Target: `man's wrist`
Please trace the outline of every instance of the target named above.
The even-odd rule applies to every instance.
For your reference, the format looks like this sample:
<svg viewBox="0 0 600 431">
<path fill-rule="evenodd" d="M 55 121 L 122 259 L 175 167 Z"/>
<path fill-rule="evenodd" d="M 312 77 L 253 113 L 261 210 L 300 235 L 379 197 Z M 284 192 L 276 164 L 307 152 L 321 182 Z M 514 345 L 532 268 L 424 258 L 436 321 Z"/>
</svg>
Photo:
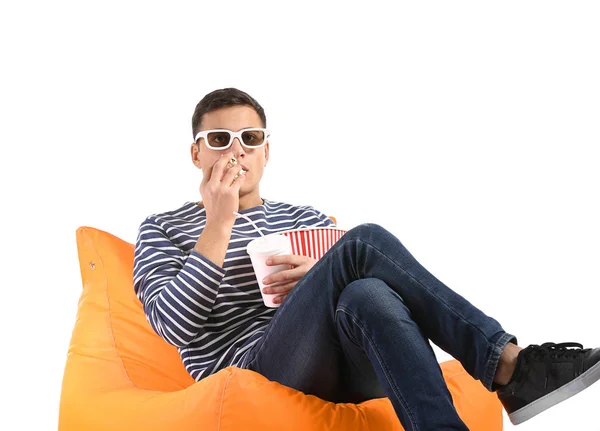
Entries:
<svg viewBox="0 0 600 431">
<path fill-rule="evenodd" d="M 205 226 L 204 231 L 208 231 L 213 234 L 230 236 L 234 223 L 235 222 L 209 222 L 208 220 Z"/>
</svg>

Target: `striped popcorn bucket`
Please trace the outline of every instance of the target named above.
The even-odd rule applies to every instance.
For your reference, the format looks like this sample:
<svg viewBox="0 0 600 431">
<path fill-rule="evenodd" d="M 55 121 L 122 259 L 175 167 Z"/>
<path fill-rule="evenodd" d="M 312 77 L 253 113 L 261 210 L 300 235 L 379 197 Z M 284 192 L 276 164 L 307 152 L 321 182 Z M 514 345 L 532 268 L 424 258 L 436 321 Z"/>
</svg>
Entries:
<svg viewBox="0 0 600 431">
<path fill-rule="evenodd" d="M 308 256 L 316 260 L 320 259 L 347 231 L 336 228 L 323 227 L 325 228 L 315 228 L 297 229 L 278 233 L 289 238 L 291 242 L 292 254 Z"/>
</svg>

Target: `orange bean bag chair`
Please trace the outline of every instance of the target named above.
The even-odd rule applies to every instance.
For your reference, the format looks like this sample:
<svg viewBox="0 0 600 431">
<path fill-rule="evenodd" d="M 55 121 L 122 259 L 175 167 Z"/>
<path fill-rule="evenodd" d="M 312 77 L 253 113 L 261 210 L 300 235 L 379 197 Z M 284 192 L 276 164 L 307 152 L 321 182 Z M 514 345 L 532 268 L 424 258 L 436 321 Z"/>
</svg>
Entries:
<svg viewBox="0 0 600 431">
<path fill-rule="evenodd" d="M 335 404 L 270 381 L 258 373 L 233 367 L 228 367 L 198 382 L 194 381 L 185 370 L 175 347 L 168 344 L 153 331 L 133 290 L 133 267 L 134 245 L 98 229 L 83 226 L 77 229 L 76 236 L 83 287 L 63 378 L 59 417 L 59 431 L 124 430 L 230 431 L 249 430 L 290 430 L 294 431 L 357 430 L 398 431 L 403 430 L 387 397 L 357 404 Z M 502 410 L 497 395 L 489 392 L 466 372 L 458 361 L 452 360 L 440 364 L 455 405 L 461 417 L 472 431 L 494 431 L 502 429 Z"/>
</svg>

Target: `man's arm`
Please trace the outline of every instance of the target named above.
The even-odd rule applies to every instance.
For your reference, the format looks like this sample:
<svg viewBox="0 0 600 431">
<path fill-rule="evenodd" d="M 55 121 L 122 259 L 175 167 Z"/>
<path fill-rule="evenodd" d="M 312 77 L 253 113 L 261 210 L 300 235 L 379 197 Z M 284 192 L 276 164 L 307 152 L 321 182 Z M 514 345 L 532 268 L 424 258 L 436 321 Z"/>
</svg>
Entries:
<svg viewBox="0 0 600 431">
<path fill-rule="evenodd" d="M 219 286 L 225 274 L 222 268 L 232 230 L 222 226 L 207 225 L 188 256 L 171 242 L 158 222 L 149 216 L 140 226 L 134 254 L 134 291 L 142 303 L 147 319 L 155 331 L 170 344 L 180 347 L 186 346 L 199 334 L 213 307 L 218 293 Z"/>
<path fill-rule="evenodd" d="M 221 224 L 212 224 L 208 222 L 202 232 L 194 248 L 196 252 L 206 257 L 216 265 L 222 267 L 227 250 L 231 235 L 232 227 Z"/>
<path fill-rule="evenodd" d="M 335 228 L 337 227 L 335 222 L 325 214 L 317 209 L 311 206 L 308 206 L 309 210 L 315 214 L 317 219 L 321 221 L 314 226 L 322 226 Z"/>
</svg>

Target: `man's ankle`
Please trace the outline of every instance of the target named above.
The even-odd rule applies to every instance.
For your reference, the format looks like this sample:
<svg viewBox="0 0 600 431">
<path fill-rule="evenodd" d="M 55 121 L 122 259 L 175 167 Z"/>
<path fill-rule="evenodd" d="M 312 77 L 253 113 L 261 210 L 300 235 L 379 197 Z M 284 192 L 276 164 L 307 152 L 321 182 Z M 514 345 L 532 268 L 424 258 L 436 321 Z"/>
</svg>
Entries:
<svg viewBox="0 0 600 431">
<path fill-rule="evenodd" d="M 514 373 L 516 366 L 518 353 L 524 349 L 511 342 L 507 344 L 500 357 L 494 379 L 494 382 L 499 385 L 505 385 L 509 383 Z"/>
</svg>

